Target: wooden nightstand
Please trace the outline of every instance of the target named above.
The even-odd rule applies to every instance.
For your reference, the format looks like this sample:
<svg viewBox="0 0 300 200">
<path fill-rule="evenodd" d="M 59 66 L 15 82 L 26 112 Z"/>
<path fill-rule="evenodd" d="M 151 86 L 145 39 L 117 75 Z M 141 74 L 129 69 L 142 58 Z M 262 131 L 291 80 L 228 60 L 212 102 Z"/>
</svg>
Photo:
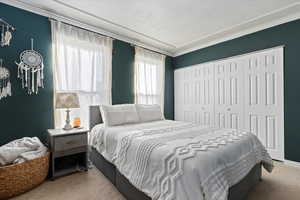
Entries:
<svg viewBox="0 0 300 200">
<path fill-rule="evenodd" d="M 89 130 L 85 129 L 72 129 L 67 131 L 62 129 L 48 129 L 48 140 L 49 148 L 52 154 L 51 165 L 52 179 L 61 176 L 78 171 L 88 171 L 87 160 L 87 148 L 88 150 L 87 134 Z"/>
</svg>

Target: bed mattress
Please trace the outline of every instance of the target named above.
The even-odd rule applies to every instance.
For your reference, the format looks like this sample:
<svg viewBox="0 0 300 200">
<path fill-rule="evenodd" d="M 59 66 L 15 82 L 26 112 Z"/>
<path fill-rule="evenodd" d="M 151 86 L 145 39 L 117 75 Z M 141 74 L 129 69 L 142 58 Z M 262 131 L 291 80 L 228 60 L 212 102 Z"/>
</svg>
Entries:
<svg viewBox="0 0 300 200">
<path fill-rule="evenodd" d="M 244 178 L 256 164 L 262 162 L 264 167 L 270 172 L 273 167 L 272 161 L 266 150 L 254 135 L 245 131 L 240 131 L 229 129 L 218 129 L 201 126 L 191 123 L 181 122 L 166 120 L 152 122 L 109 127 L 98 125 L 92 129 L 90 137 L 90 144 L 110 162 L 115 165 L 118 169 L 130 182 L 130 183 L 153 199 L 197 199 L 220 200 L 227 199 L 228 195 L 228 189 Z"/>
</svg>

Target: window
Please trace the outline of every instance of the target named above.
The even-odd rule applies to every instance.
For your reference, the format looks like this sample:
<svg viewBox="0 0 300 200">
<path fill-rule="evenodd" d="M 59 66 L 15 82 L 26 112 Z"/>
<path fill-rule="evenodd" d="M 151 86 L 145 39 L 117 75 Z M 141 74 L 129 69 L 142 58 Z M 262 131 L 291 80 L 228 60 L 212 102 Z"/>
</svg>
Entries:
<svg viewBox="0 0 300 200">
<path fill-rule="evenodd" d="M 80 109 L 73 109 L 71 113 L 71 119 L 74 117 L 80 117 L 84 127 L 88 127 L 88 106 L 95 104 L 111 104 L 111 72 L 112 42 L 111 38 L 104 37 L 92 32 L 88 31 L 56 21 L 51 21 L 52 33 L 54 65 L 55 92 L 75 92 L 78 94 L 80 103 Z M 58 129 L 64 124 L 65 112 L 57 110 L 55 112 L 55 125 Z"/>
<path fill-rule="evenodd" d="M 165 71 L 165 56 L 157 53 L 155 53 L 139 47 L 136 47 L 135 51 L 135 102 L 141 104 L 159 104 L 163 111 L 164 103 L 164 93 Z"/>
</svg>

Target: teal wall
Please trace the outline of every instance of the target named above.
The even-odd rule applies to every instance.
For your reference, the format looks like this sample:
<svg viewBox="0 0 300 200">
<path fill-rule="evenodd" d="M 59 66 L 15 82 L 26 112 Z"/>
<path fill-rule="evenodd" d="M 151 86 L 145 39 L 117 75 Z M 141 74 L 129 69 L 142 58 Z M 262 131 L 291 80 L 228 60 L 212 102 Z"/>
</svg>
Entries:
<svg viewBox="0 0 300 200">
<path fill-rule="evenodd" d="M 300 126 L 299 120 L 300 112 L 300 84 L 298 83 L 300 80 L 300 20 L 296 20 L 285 24 L 280 25 L 251 34 L 239 38 L 224 42 L 205 48 L 194 51 L 174 58 L 174 69 L 176 69 L 191 65 L 242 54 L 258 50 L 264 49 L 281 45 L 285 45 L 284 60 L 284 88 L 285 92 L 284 99 L 284 108 L 285 112 L 284 116 L 285 120 L 285 159 L 296 161 L 300 162 L 300 150 L 299 146 L 300 142 L 300 132 L 299 134 Z"/>
<path fill-rule="evenodd" d="M 47 18 L 0 3 L 0 17 L 5 19 L 16 27 L 17 31 L 14 32 L 11 46 L 0 48 L 0 58 L 3 58 L 6 66 L 10 69 L 11 73 L 12 90 L 13 96 L 0 101 L 0 145 L 4 144 L 12 140 L 26 136 L 37 136 L 44 140 L 45 130 L 54 126 L 53 111 L 53 76 L 51 62 L 51 29 L 49 20 Z M 112 100 L 113 104 L 130 103 L 134 103 L 133 87 L 134 53 L 134 47 L 127 43 L 119 40 L 114 40 L 113 46 L 112 69 Z M 40 90 L 39 94 L 30 96 L 21 88 L 20 81 L 16 79 L 17 73 L 17 67 L 13 61 L 18 61 L 20 53 L 24 50 L 30 48 L 30 39 L 32 36 L 35 40 L 35 49 L 43 55 L 45 67 L 45 88 Z M 166 57 L 166 75 L 165 116 L 169 119 L 173 119 L 173 74 L 172 57 Z"/>
<path fill-rule="evenodd" d="M 134 58 L 135 52 L 134 47 L 127 43 L 119 40 L 114 40 L 113 44 L 112 67 L 112 102 L 113 104 L 134 103 L 134 90 L 133 92 L 134 84 L 134 77 L 133 73 L 134 69 Z"/>
<path fill-rule="evenodd" d="M 53 82 L 51 62 L 51 27 L 47 18 L 17 9 L 0 3 L 0 17 L 4 19 L 16 27 L 17 29 L 13 34 L 13 38 L 10 46 L 0 47 L 0 58 L 4 59 L 5 66 L 8 67 L 11 73 L 12 93 L 12 97 L 0 100 L 0 145 L 14 139 L 26 136 L 40 136 L 42 139 L 46 129 L 52 128 L 54 123 L 53 116 Z M 20 80 L 17 80 L 17 67 L 14 61 L 19 61 L 19 56 L 22 51 L 26 49 L 30 49 L 30 38 L 34 37 L 34 49 L 41 53 L 43 55 L 45 67 L 44 73 L 45 77 L 45 88 L 39 90 L 39 95 L 27 95 L 25 90 L 22 89 Z"/>
<path fill-rule="evenodd" d="M 173 62 L 173 58 L 169 57 L 166 57 L 165 70 L 165 108 L 164 106 L 165 117 L 168 119 L 174 119 L 174 77 Z"/>
</svg>

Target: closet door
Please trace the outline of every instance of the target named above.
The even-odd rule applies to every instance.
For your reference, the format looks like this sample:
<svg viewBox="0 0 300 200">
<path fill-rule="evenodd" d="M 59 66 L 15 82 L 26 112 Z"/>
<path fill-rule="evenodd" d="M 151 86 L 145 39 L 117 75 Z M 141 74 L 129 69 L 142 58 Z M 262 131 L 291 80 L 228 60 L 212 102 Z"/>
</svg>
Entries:
<svg viewBox="0 0 300 200">
<path fill-rule="evenodd" d="M 174 104 L 175 110 L 174 108 L 175 116 L 175 120 L 178 121 L 184 121 L 184 112 L 185 108 L 184 103 L 184 80 L 184 74 L 187 69 L 188 68 L 181 68 L 183 69 L 179 69 L 175 70 L 174 75 Z"/>
<path fill-rule="evenodd" d="M 284 95 L 283 90 L 283 48 L 277 48 L 256 53 L 246 56 L 245 79 L 245 124 L 247 129 L 256 135 L 267 149 L 273 159 L 282 160 L 284 159 L 284 122 L 283 99 Z"/>
<path fill-rule="evenodd" d="M 195 91 L 193 111 L 195 116 L 195 120 L 194 121 L 199 124 L 208 126 L 213 127 L 214 125 L 214 71 L 213 64 L 207 63 L 208 64 L 203 64 L 196 67 L 194 73 L 194 91 Z"/>
<path fill-rule="evenodd" d="M 244 61 L 240 58 L 233 58 L 215 62 L 215 98 L 215 127 L 222 128 L 227 128 L 240 129 L 245 127 L 244 122 L 244 70 Z"/>
<path fill-rule="evenodd" d="M 214 124 L 214 98 L 213 94 L 214 86 L 214 70 L 213 65 L 209 64 L 200 64 L 202 65 L 197 65 L 175 71 L 174 80 L 175 78 L 175 120 L 184 121 L 194 122 L 202 125 L 213 126 Z"/>
<path fill-rule="evenodd" d="M 189 67 L 181 69 L 175 71 L 174 79 L 175 81 L 175 120 L 180 121 L 182 121 L 195 122 L 194 105 L 195 94 L 194 85 L 195 80 L 194 79 L 194 73 L 195 67 Z"/>
</svg>

